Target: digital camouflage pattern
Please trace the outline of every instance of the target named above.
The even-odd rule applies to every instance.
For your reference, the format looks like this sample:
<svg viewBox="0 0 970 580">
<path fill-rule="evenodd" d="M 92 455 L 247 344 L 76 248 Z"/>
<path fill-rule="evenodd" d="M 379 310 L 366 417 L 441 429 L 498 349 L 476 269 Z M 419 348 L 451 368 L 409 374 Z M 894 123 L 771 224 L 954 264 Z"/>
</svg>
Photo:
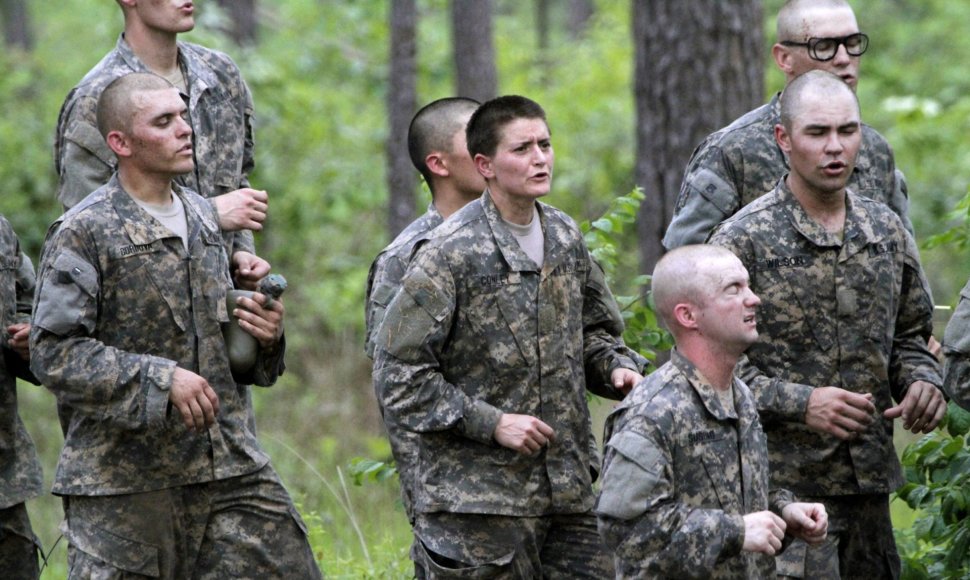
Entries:
<svg viewBox="0 0 970 580">
<path fill-rule="evenodd" d="M 719 223 L 756 199 L 773 190 L 778 180 L 789 171 L 788 160 L 775 141 L 774 127 L 781 123 L 779 95 L 775 96 L 770 102 L 744 115 L 728 126 L 708 136 L 694 151 L 688 163 L 672 219 L 662 243 L 668 249 L 690 244 L 703 243 Z M 907 230 L 912 233 L 913 229 L 908 216 L 907 186 L 902 173 L 896 169 L 892 149 L 883 137 L 872 127 L 862 124 L 862 144 L 858 152 L 855 169 L 847 186 L 858 194 L 886 204 L 902 219 Z"/>
<path fill-rule="evenodd" d="M 229 320 L 224 298 L 230 285 L 228 264 L 212 206 L 191 191 L 174 186 L 185 208 L 188 228 L 188 252 L 179 237 L 148 215 L 121 187 L 116 176 L 51 226 L 43 253 L 31 335 L 32 370 L 55 395 L 66 438 L 56 472 L 53 490 L 56 494 L 93 495 L 134 493 L 237 476 L 259 470 L 269 461 L 256 439 L 249 387 L 233 382 L 220 324 Z M 203 376 L 218 395 L 221 408 L 216 421 L 203 435 L 188 432 L 179 413 L 169 403 L 169 390 L 176 365 Z M 252 382 L 269 387 L 282 369 L 283 345 L 272 352 L 261 350 Z"/>
<path fill-rule="evenodd" d="M 734 579 L 775 578 L 775 566 L 772 556 L 741 551 L 744 540 L 743 515 L 770 509 L 780 516 L 783 507 L 794 500 L 790 493 L 780 490 L 770 492 L 766 441 L 750 391 L 740 380 L 733 380 L 734 409 L 725 409 L 715 390 L 692 363 L 674 349 L 670 361 L 644 379 L 608 417 L 605 429 L 606 449 L 601 493 L 596 508 L 603 537 L 615 556 L 617 578 L 691 578 Z"/>
<path fill-rule="evenodd" d="M 365 353 L 373 359 L 378 329 L 390 302 L 399 289 L 414 247 L 420 241 L 444 221 L 432 202 L 425 213 L 406 227 L 393 241 L 378 254 L 369 269 L 365 303 Z M 403 504 L 409 520 L 413 521 L 413 490 L 417 476 L 412 470 L 418 465 L 418 435 L 398 425 L 386 415 L 382 406 L 381 411 L 399 477 Z M 379 405 L 383 398 L 383 387 L 375 379 L 374 386 Z"/>
<path fill-rule="evenodd" d="M 28 368 L 28 363 L 7 347 L 8 336 L 6 328 L 10 325 L 29 321 L 35 284 L 35 273 L 31 261 L 21 250 L 17 236 L 7 220 L 0 215 L 0 304 L 3 310 L 0 319 L 0 329 L 3 355 L 0 359 L 0 568 L 5 575 L 17 573 L 16 578 L 36 578 L 38 573 L 37 554 L 35 550 L 39 545 L 32 530 L 23 502 L 43 494 L 43 477 L 35 446 L 18 413 L 17 376 L 36 382 Z"/>
<path fill-rule="evenodd" d="M 940 387 L 939 364 L 926 347 L 932 328 L 933 302 L 914 241 L 898 217 L 884 205 L 847 192 L 844 242 L 837 234 L 829 234 L 806 214 L 783 180 L 772 193 L 753 202 L 716 229 L 710 242 L 731 249 L 749 271 L 751 288 L 762 300 L 758 313 L 759 340 L 747 351 L 748 361 L 739 366 L 739 374 L 754 393 L 768 438 L 773 484 L 789 489 L 801 497 L 891 492 L 904 482 L 892 440 L 893 422 L 881 418 L 884 411 L 902 399 L 908 386 L 919 379 Z M 864 432 L 849 442 L 813 431 L 803 421 L 812 387 L 833 386 L 873 396 L 877 420 Z"/>
<path fill-rule="evenodd" d="M 944 367 L 944 390 L 950 398 L 964 409 L 970 410 L 970 279 L 961 291 L 958 303 L 946 327 L 943 339 Z"/>
<path fill-rule="evenodd" d="M 219 580 L 232 578 L 301 579 L 310 580 L 321 576 L 306 538 L 306 528 L 274 470 L 268 465 L 256 473 L 226 479 L 122 496 L 70 496 L 65 503 L 66 522 L 61 529 L 69 542 L 68 555 L 69 579 L 140 578 Z"/>
<path fill-rule="evenodd" d="M 595 515 L 591 511 L 577 514 L 561 514 L 538 517 L 506 516 L 479 514 L 453 514 L 441 512 L 416 515 L 415 532 L 419 539 L 412 544 L 411 556 L 415 563 L 416 577 L 420 580 L 431 578 L 483 578 L 520 579 L 559 578 L 600 580 L 614 577 L 613 563 L 598 534 Z"/>
<path fill-rule="evenodd" d="M 388 307 L 378 335 L 375 378 L 386 415 L 402 427 L 421 434 L 414 502 L 417 513 L 439 511 L 524 516 L 587 512 L 594 503 L 591 472 L 593 441 L 585 389 L 613 399 L 622 398 L 609 379 L 612 371 L 620 366 L 641 371 L 645 361 L 621 343 L 622 319 L 601 270 L 592 260 L 577 226 L 567 215 L 545 204 L 538 204 L 545 240 L 545 262 L 541 272 L 519 247 L 487 192 L 477 201 L 467 205 L 434 231 L 427 242 L 416 250 L 399 292 Z M 536 455 L 526 457 L 493 441 L 494 430 L 502 413 L 528 414 L 539 418 L 556 430 L 556 441 Z"/>
<path fill-rule="evenodd" d="M 178 42 L 178 59 L 190 94 L 184 95 L 193 132 L 194 171 L 176 179 L 178 183 L 208 198 L 249 186 L 248 175 L 254 166 L 252 120 L 254 107 L 250 92 L 234 62 L 226 54 L 190 43 Z M 116 159 L 98 129 L 96 119 L 97 103 L 102 91 L 115 79 L 134 72 L 152 72 L 134 53 L 122 35 L 115 46 L 69 93 L 60 110 L 55 137 L 54 158 L 58 181 L 58 198 L 65 208 L 71 208 L 96 189 L 107 183 L 115 169 Z M 252 231 L 242 230 L 235 232 L 223 232 L 229 250 L 255 253 Z"/>
<path fill-rule="evenodd" d="M 430 232 L 444 221 L 432 202 L 425 213 L 410 224 L 387 246 L 376 256 L 370 267 L 367 282 L 365 306 L 365 351 L 368 357 L 373 359 L 375 355 L 375 343 L 379 326 L 382 320 L 386 309 L 399 289 L 414 248 L 419 242 L 423 241 Z"/>
</svg>

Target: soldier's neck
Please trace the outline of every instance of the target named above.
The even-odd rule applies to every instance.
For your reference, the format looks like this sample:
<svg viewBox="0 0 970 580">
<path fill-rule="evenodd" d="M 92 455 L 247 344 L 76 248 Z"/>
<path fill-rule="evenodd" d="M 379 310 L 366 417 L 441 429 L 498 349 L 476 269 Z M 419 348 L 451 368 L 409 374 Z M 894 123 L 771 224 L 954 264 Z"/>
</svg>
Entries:
<svg viewBox="0 0 970 580">
<path fill-rule="evenodd" d="M 164 205 L 172 201 L 172 178 L 143 173 L 120 166 L 118 174 L 119 181 L 123 189 L 131 196 L 147 204 Z"/>
<path fill-rule="evenodd" d="M 128 23 L 125 30 L 125 40 L 139 59 L 153 72 L 163 77 L 172 76 L 178 68 L 178 53 L 177 34 L 158 31 L 136 23 Z"/>
</svg>

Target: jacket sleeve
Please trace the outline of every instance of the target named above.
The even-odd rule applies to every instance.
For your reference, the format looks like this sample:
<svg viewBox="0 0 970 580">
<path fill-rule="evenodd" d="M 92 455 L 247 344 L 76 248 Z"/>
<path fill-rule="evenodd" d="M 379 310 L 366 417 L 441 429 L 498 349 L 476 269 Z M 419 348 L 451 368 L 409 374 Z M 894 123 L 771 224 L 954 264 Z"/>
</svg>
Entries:
<svg viewBox="0 0 970 580">
<path fill-rule="evenodd" d="M 662 433 L 642 419 L 633 417 L 631 424 L 615 433 L 607 444 L 601 491 L 596 508 L 601 536 L 626 568 L 651 577 L 690 578 L 710 578 L 715 567 L 721 559 L 739 554 L 744 542 L 744 525 L 742 516 L 715 509 L 697 508 L 677 501 L 672 456 Z"/>
<path fill-rule="evenodd" d="M 386 413 L 409 430 L 420 432 L 429 432 L 453 429 L 464 436 L 486 444 L 492 443 L 494 431 L 502 414 L 501 410 L 481 400 L 470 397 L 443 376 L 440 365 L 440 356 L 451 327 L 456 307 L 454 279 L 447 267 L 431 263 L 426 252 L 419 251 L 407 271 L 400 290 L 388 306 L 378 332 L 374 370 L 375 390 Z"/>
<path fill-rule="evenodd" d="M 584 368 L 588 390 L 600 396 L 616 400 L 623 399 L 623 394 L 612 385 L 611 374 L 616 368 L 626 368 L 643 374 L 648 364 L 644 357 L 625 345 L 622 338 L 624 325 L 619 308 L 607 284 L 603 269 L 589 256 L 590 266 L 585 289 L 583 308 L 583 332 Z"/>
<path fill-rule="evenodd" d="M 83 413 L 133 427 L 164 422 L 168 408 L 168 397 L 176 362 L 156 356 L 126 352 L 106 345 L 97 338 L 101 281 L 92 243 L 86 234 L 70 228 L 58 228 L 48 235 L 40 271 L 30 338 L 31 368 L 44 385 L 55 394 L 60 404 L 69 406 Z"/>
<path fill-rule="evenodd" d="M 915 240 L 906 232 L 906 238 L 902 283 L 890 361 L 890 381 L 893 395 L 897 402 L 901 401 L 908 387 L 914 382 L 922 380 L 939 387 L 943 385 L 938 361 L 928 350 L 927 342 L 932 333 L 932 318 L 934 305 L 929 285 L 919 261 Z"/>
<path fill-rule="evenodd" d="M 741 204 L 741 196 L 732 178 L 734 172 L 731 160 L 720 148 L 704 142 L 696 149 L 687 166 L 672 219 L 664 236 L 663 244 L 668 250 L 685 245 L 703 243 L 719 223 L 737 212 Z"/>
<path fill-rule="evenodd" d="M 958 303 L 945 329 L 943 340 L 943 353 L 945 357 L 943 379 L 945 392 L 952 400 L 965 409 L 970 410 L 970 279 L 961 291 Z"/>
</svg>

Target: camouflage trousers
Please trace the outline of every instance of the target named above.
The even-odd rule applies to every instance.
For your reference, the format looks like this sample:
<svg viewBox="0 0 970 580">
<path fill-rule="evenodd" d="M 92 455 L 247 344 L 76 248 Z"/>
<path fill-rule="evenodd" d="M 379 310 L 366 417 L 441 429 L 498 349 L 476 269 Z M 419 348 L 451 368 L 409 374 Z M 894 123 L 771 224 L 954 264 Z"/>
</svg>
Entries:
<svg viewBox="0 0 970 580">
<path fill-rule="evenodd" d="M 843 496 L 799 497 L 799 501 L 824 503 L 828 514 L 829 524 L 827 539 L 821 544 L 810 546 L 797 539 L 775 560 L 779 577 L 856 580 L 899 579 L 901 565 L 892 530 L 888 493 Z"/>
<path fill-rule="evenodd" d="M 521 580 L 547 578 L 598 579 L 612 578 L 614 574 L 613 560 L 598 534 L 596 516 L 588 513 L 525 517 L 473 514 L 433 513 L 416 515 L 411 556 L 415 563 L 415 574 L 418 579 L 510 579 Z"/>
<path fill-rule="evenodd" d="M 321 577 L 306 536 L 306 528 L 273 468 L 268 465 L 258 472 L 228 479 L 141 493 L 109 496 L 70 496 L 65 499 L 65 523 L 62 528 L 69 542 L 68 561 L 70 579 L 121 579 L 147 578 L 178 579 L 277 578 L 312 579 Z"/>
<path fill-rule="evenodd" d="M 32 530 L 25 504 L 21 503 L 0 510 L 0 571 L 4 580 L 36 580 L 39 576 L 38 553 L 42 553 L 41 545 Z"/>
</svg>

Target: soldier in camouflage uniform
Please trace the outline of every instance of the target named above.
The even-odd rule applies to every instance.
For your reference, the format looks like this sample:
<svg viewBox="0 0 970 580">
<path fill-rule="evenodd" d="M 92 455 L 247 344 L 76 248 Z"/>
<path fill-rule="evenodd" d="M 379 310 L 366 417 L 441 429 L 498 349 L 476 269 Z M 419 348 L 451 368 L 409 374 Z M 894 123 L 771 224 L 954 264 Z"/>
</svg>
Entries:
<svg viewBox="0 0 970 580">
<path fill-rule="evenodd" d="M 787 157 L 774 140 L 774 127 L 780 122 L 779 95 L 775 95 L 768 103 L 744 115 L 728 126 L 710 135 L 697 147 L 688 163 L 673 217 L 662 242 L 667 249 L 690 243 L 702 243 L 719 223 L 756 199 L 772 190 L 780 177 L 789 171 Z M 825 70 L 840 76 L 854 91 L 858 78 L 860 57 L 868 45 L 868 39 L 861 35 L 852 9 L 844 0 L 789 0 L 781 10 L 777 22 L 777 42 L 772 48 L 773 57 L 788 81 L 809 70 Z M 906 186 L 902 173 L 896 170 L 892 150 L 884 138 L 873 128 L 863 124 L 860 152 L 848 185 L 857 194 L 885 203 L 899 215 L 910 232 Z"/>
<path fill-rule="evenodd" d="M 366 330 L 365 351 L 373 359 L 376 334 L 385 310 L 399 288 L 414 246 L 443 221 L 463 206 L 479 197 L 485 188 L 485 182 L 475 167 L 468 152 L 465 137 L 465 129 L 469 118 L 480 103 L 471 99 L 456 97 L 436 100 L 419 110 L 411 121 L 408 136 L 409 153 L 412 161 L 427 183 L 432 195 L 432 200 L 426 213 L 413 222 L 398 235 L 393 242 L 378 254 L 370 268 L 367 285 L 365 310 Z M 417 464 L 417 435 L 391 422 L 381 409 L 400 479 L 402 498 L 409 520 L 413 523 L 412 503 L 414 475 L 409 470 Z M 382 400 L 380 384 L 375 383 L 378 401 Z"/>
<path fill-rule="evenodd" d="M 664 255 L 654 270 L 652 285 L 656 307 L 677 342 L 670 361 L 640 383 L 608 418 L 606 428 L 607 449 L 604 464 L 602 489 L 597 505 L 601 533 L 614 552 L 618 578 L 730 578 L 742 580 L 776 577 L 772 556 L 782 548 L 785 536 L 798 536 L 814 544 L 824 539 L 828 520 L 823 505 L 797 503 L 786 490 L 769 490 L 767 447 L 755 405 L 747 386 L 732 374 L 739 357 L 757 338 L 755 314 L 760 301 L 748 286 L 748 273 L 731 251 L 713 246 L 684 246 Z"/>
<path fill-rule="evenodd" d="M 944 358 L 944 390 L 952 400 L 965 409 L 970 410 L 970 280 L 961 291 L 958 304 L 945 330 L 942 347 Z"/>
<path fill-rule="evenodd" d="M 593 445 L 586 390 L 617 400 L 639 380 L 645 361 L 621 343 L 622 319 L 600 269 L 593 261 L 575 223 L 563 213 L 536 200 L 550 192 L 553 154 L 543 108 L 527 98 L 507 95 L 483 104 L 471 118 L 467 131 L 468 149 L 489 186 L 480 199 L 465 206 L 439 227 L 417 249 L 398 292 L 385 313 L 376 344 L 375 378 L 387 417 L 419 436 L 414 502 L 416 574 L 422 578 L 481 577 L 536 578 L 541 577 L 602 578 L 612 574 L 612 563 L 596 531 L 592 485 Z"/>
<path fill-rule="evenodd" d="M 35 283 L 34 269 L 28 257 L 21 251 L 17 237 L 8 221 L 0 215 L 0 304 L 3 308 L 1 324 L 9 337 L 2 344 L 3 357 L 0 361 L 0 458 L 0 568 L 5 579 L 34 579 L 39 576 L 38 555 L 40 544 L 33 532 L 24 501 L 41 495 L 43 484 L 41 468 L 34 445 L 18 414 L 16 378 L 20 377 L 38 384 L 29 368 L 29 353 L 27 339 L 29 332 L 29 319 Z"/>
<path fill-rule="evenodd" d="M 54 160 L 58 178 L 58 199 L 67 210 L 109 180 L 115 169 L 116 157 L 105 142 L 96 125 L 96 109 L 100 92 L 116 78 L 134 72 L 155 72 L 178 87 L 189 106 L 188 120 L 193 129 L 195 170 L 177 178 L 178 182 L 208 198 L 218 214 L 237 282 L 250 289 L 269 271 L 269 264 L 255 255 L 252 230 L 259 230 L 266 215 L 267 192 L 250 189 L 247 175 L 254 167 L 252 123 L 253 101 L 249 90 L 234 62 L 225 54 L 198 45 L 177 41 L 177 34 L 194 28 L 193 5 L 185 0 L 117 0 L 125 16 L 125 28 L 116 45 L 68 94 L 59 114 L 55 139 Z"/>
<path fill-rule="evenodd" d="M 817 550 L 794 545 L 778 559 L 781 574 L 811 578 L 878 578 L 899 576 L 899 561 L 892 535 L 887 498 L 904 481 L 893 445 L 893 419 L 902 416 L 904 428 L 925 433 L 935 428 L 945 411 L 938 360 L 928 351 L 926 341 L 932 329 L 932 297 L 920 264 L 915 242 L 899 218 L 885 206 L 845 188 L 863 135 L 856 95 L 835 75 L 814 70 L 791 82 L 781 99 L 782 124 L 776 128 L 778 144 L 791 158 L 791 172 L 768 194 L 743 209 L 716 229 L 710 241 L 735 251 L 751 274 L 751 287 L 761 298 L 758 342 L 747 351 L 749 362 L 739 373 L 755 394 L 768 440 L 773 484 L 825 504 L 830 518 L 829 539 Z"/>
<path fill-rule="evenodd" d="M 105 184 L 54 223 L 45 242 L 31 333 L 32 370 L 57 397 L 59 414 L 66 435 L 52 491 L 64 497 L 71 578 L 150 576 L 162 578 L 319 578 L 302 520 L 257 440 L 248 386 L 233 382 L 221 325 L 235 322 L 259 341 L 260 352 L 250 383 L 270 387 L 283 369 L 282 304 L 278 301 L 267 307 L 264 295 L 240 299 L 231 319 L 224 302 L 230 284 L 228 264 L 215 212 L 205 199 L 171 181 L 172 176 L 192 170 L 191 128 L 184 119 L 186 108 L 176 89 L 155 74 L 135 73 L 120 78 L 106 88 L 99 101 L 98 124 L 118 161 L 119 171 Z"/>
</svg>

